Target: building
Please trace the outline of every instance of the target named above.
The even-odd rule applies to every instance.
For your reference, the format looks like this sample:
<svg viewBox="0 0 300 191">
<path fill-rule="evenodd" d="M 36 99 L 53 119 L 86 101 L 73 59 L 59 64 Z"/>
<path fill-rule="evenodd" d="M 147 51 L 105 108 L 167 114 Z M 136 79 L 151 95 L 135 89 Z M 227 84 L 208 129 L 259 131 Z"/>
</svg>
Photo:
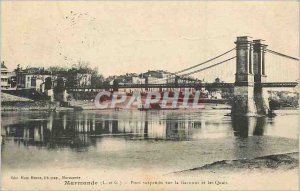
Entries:
<svg viewBox="0 0 300 191">
<path fill-rule="evenodd" d="M 20 89 L 35 89 L 35 90 L 43 92 L 43 87 L 46 80 L 46 78 L 52 77 L 51 72 L 44 70 L 44 68 L 27 67 L 27 68 L 23 70 L 19 68 L 19 69 L 16 70 L 16 78 L 17 88 Z"/>
<path fill-rule="evenodd" d="M 109 76 L 106 81 L 111 85 L 113 85 L 115 81 L 119 84 L 145 84 L 145 79 L 138 75 L 139 74 L 133 73 L 127 73 L 126 75 L 114 76 Z"/>
<path fill-rule="evenodd" d="M 91 86 L 91 74 L 86 73 L 82 74 L 81 73 L 77 73 L 76 79 L 77 83 L 77 87 Z"/>
<path fill-rule="evenodd" d="M 4 63 L 4 62 L 5 61 L 1 62 L 1 88 L 9 88 L 10 86 L 9 81 L 10 73 Z"/>
<path fill-rule="evenodd" d="M 140 77 L 138 74 L 134 73 L 127 73 L 126 75 L 120 76 L 120 80 L 121 78 L 120 82 L 124 84 L 143 84 L 145 83 L 145 79 Z"/>
<path fill-rule="evenodd" d="M 131 79 L 132 83 L 135 84 L 145 84 L 145 79 L 138 76 L 132 76 Z"/>
<path fill-rule="evenodd" d="M 161 70 L 149 70 L 148 72 L 141 74 L 144 79 L 145 77 L 145 83 L 150 84 L 159 84 L 174 83 L 175 79 L 176 78 L 172 77 L 171 73 Z"/>
</svg>

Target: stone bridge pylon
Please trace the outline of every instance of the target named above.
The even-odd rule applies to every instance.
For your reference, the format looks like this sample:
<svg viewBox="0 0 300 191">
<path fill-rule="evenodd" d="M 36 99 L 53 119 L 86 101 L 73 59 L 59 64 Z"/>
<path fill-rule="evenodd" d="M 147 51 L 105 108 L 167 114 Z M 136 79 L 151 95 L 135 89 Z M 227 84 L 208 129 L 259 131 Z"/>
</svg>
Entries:
<svg viewBox="0 0 300 191">
<path fill-rule="evenodd" d="M 246 36 L 237 37 L 236 43 L 236 71 L 235 78 L 234 97 L 232 103 L 232 107 L 231 112 L 232 116 L 249 116 L 266 115 L 268 111 L 269 107 L 268 96 L 266 90 L 262 87 L 262 83 L 266 82 L 265 67 L 265 52 L 267 45 L 263 44 L 263 40 L 251 40 L 251 37 Z"/>
</svg>

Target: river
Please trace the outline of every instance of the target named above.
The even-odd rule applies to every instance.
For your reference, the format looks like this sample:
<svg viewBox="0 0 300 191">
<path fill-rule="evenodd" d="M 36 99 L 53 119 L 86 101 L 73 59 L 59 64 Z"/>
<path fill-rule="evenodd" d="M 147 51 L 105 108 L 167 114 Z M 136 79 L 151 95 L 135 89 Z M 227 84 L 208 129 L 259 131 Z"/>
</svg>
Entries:
<svg viewBox="0 0 300 191">
<path fill-rule="evenodd" d="M 248 117 L 232 118 L 228 115 L 230 110 L 220 110 L 207 108 L 195 110 L 163 110 L 141 111 L 134 110 L 122 111 L 114 111 L 108 110 L 92 111 L 47 112 L 41 111 L 1 112 L 2 120 L 1 130 L 2 140 L 2 174 L 11 176 L 12 172 L 22 172 L 33 171 L 39 174 L 52 171 L 76 172 L 89 170 L 95 172 L 107 174 L 118 172 L 132 172 L 148 174 L 158 174 L 163 175 L 195 168 L 221 160 L 232 160 L 248 158 L 250 159 L 263 156 L 294 152 L 298 152 L 298 111 L 280 111 L 274 118 L 264 117 Z"/>
</svg>

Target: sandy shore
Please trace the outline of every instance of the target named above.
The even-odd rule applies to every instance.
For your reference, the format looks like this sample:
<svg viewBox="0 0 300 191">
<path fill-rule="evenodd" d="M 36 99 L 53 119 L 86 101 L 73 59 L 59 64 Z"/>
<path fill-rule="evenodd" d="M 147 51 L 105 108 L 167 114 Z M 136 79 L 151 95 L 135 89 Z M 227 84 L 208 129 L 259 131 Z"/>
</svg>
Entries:
<svg viewBox="0 0 300 191">
<path fill-rule="evenodd" d="M 271 155 L 249 159 L 226 160 L 217 161 L 210 164 L 207 164 L 200 167 L 190 169 L 177 172 L 174 172 L 174 174 L 179 175 L 185 175 L 193 173 L 211 172 L 214 173 L 231 173 L 243 171 L 247 170 L 249 172 L 256 172 L 261 171 L 268 172 L 272 172 L 280 170 L 286 171 L 296 169 L 298 169 L 299 163 L 299 152 L 294 152 L 292 153 L 281 154 L 275 155 Z"/>
<path fill-rule="evenodd" d="M 34 171 L 22 172 L 16 171 L 4 173 L 2 179 L 5 188 L 9 189 L 28 190 L 54 189 L 65 190 L 81 190 L 85 189 L 94 190 L 104 190 L 109 189 L 118 190 L 122 190 L 126 189 L 131 190 L 298 190 L 298 152 L 291 153 L 265 156 L 252 159 L 226 160 L 205 165 L 201 167 L 173 173 L 166 175 L 162 175 L 158 172 L 149 174 L 145 168 L 138 171 L 104 171 L 93 169 L 88 170 L 80 168 L 76 168 L 76 174 L 68 170 L 58 170 L 48 169 L 47 172 L 38 172 Z M 29 176 L 42 176 L 57 177 L 57 180 L 42 180 L 17 181 L 10 178 L 12 175 L 20 175 Z M 72 183 L 92 182 L 96 182 L 99 184 L 90 186 L 80 185 L 66 185 L 66 181 L 62 179 L 62 175 L 69 176 L 79 175 L 79 180 L 71 180 Z M 107 182 L 113 182 L 113 184 L 107 184 Z"/>
</svg>

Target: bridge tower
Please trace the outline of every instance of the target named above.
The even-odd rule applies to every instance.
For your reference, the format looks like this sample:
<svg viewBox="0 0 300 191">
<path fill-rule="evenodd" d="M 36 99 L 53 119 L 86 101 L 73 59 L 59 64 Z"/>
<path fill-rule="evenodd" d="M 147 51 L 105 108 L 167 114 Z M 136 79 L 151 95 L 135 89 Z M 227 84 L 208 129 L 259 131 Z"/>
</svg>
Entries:
<svg viewBox="0 0 300 191">
<path fill-rule="evenodd" d="M 253 40 L 254 45 L 253 46 L 253 61 L 254 81 L 254 95 L 257 112 L 257 114 L 262 115 L 266 115 L 268 111 L 269 107 L 269 105 L 267 89 L 262 87 L 262 83 L 266 82 L 265 65 L 265 54 L 267 45 L 263 44 L 263 40 L 259 39 L 257 40 Z"/>
<path fill-rule="evenodd" d="M 250 39 L 251 37 L 246 36 L 237 37 L 236 43 L 236 70 L 235 79 L 234 96 L 232 104 L 232 108 L 231 113 L 234 116 L 251 116 L 257 114 L 256 110 L 256 106 L 254 100 L 254 85 L 253 62 L 253 43 Z"/>
<path fill-rule="evenodd" d="M 256 40 L 252 41 L 250 37 L 246 36 L 237 37 L 236 43 L 236 70 L 235 79 L 234 96 L 232 106 L 231 114 L 234 116 L 248 116 L 265 115 L 268 107 L 267 103 L 268 103 L 265 99 L 267 97 L 264 91 L 261 83 L 265 82 L 266 77 L 265 72 L 265 53 L 266 45 L 262 44 L 262 40 Z"/>
</svg>

